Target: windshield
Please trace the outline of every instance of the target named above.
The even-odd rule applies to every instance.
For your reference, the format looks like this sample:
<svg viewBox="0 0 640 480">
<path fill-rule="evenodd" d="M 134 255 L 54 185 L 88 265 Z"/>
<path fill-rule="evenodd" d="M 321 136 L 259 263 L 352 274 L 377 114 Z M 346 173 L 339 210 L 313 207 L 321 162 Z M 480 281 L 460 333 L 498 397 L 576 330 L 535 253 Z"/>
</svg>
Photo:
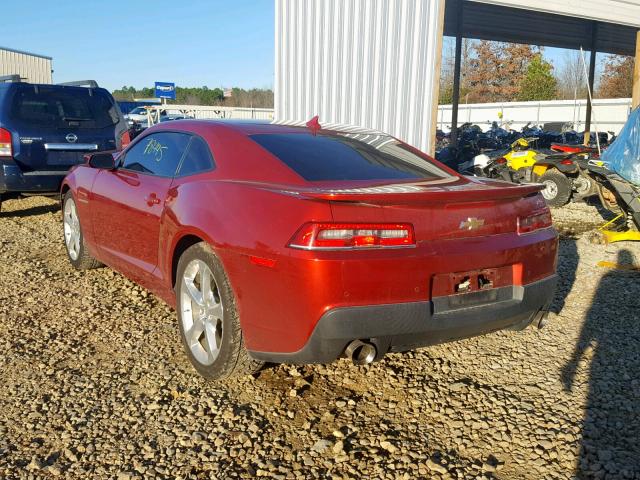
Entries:
<svg viewBox="0 0 640 480">
<path fill-rule="evenodd" d="M 146 114 L 146 109 L 143 107 L 137 107 L 131 111 L 130 114 L 133 114 L 142 115 Z"/>
<path fill-rule="evenodd" d="M 48 126 L 56 128 L 74 127 L 79 128 L 103 128 L 114 125 L 119 121 L 119 117 L 117 108 L 111 97 L 105 91 L 85 88 L 71 89 L 52 86 L 25 86 L 16 92 L 13 99 L 11 113 L 12 118 L 34 125 Z"/>
<path fill-rule="evenodd" d="M 447 177 L 449 175 L 427 159 L 415 153 L 406 145 L 390 136 L 374 134 L 360 135 L 344 133 L 319 134 L 303 133 L 290 133 L 286 134 L 252 134 L 250 138 L 274 155 L 307 181 L 374 180 L 407 179 L 431 179 Z"/>
</svg>

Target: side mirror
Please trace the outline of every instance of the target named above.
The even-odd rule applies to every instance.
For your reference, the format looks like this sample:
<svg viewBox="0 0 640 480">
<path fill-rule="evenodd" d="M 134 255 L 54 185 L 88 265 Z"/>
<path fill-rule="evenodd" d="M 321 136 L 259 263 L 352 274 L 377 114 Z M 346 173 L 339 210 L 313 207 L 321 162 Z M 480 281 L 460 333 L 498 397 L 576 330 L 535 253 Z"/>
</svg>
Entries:
<svg viewBox="0 0 640 480">
<path fill-rule="evenodd" d="M 100 169 L 106 169 L 111 170 L 115 168 L 115 162 L 112 153 L 97 153 L 90 156 L 88 163 L 90 167 Z"/>
</svg>

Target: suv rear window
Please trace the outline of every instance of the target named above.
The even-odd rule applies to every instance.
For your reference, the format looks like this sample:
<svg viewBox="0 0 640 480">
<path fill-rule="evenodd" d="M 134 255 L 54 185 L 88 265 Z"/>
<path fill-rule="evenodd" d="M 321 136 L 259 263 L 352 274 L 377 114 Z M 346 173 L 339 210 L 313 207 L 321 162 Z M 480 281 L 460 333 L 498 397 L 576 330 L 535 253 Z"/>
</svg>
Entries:
<svg viewBox="0 0 640 480">
<path fill-rule="evenodd" d="M 119 121 L 119 117 L 117 108 L 109 94 L 101 90 L 82 88 L 67 88 L 40 86 L 27 86 L 18 90 L 14 95 L 11 110 L 11 118 L 31 124 L 54 127 L 103 128 L 114 125 Z"/>
<path fill-rule="evenodd" d="M 329 134 L 290 133 L 286 134 L 257 134 L 249 137 L 274 155 L 307 181 L 372 180 L 442 178 L 449 175 L 424 158 L 413 153 L 402 143 L 392 137 L 384 135 L 361 135 L 342 133 Z"/>
</svg>

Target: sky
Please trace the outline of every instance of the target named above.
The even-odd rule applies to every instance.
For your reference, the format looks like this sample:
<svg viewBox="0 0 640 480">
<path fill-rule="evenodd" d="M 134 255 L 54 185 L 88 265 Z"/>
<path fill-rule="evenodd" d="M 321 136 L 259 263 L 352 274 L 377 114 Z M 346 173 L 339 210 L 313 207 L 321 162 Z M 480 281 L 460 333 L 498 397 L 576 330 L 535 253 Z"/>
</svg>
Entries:
<svg viewBox="0 0 640 480">
<path fill-rule="evenodd" d="M 94 79 L 102 86 L 112 90 L 123 86 L 152 87 L 155 81 L 174 82 L 181 87 L 207 87 L 272 88 L 274 80 L 274 0 L 186 0 L 181 2 L 164 0 L 91 0 L 87 1 L 59 0 L 3 1 L 0 46 L 53 57 L 53 82 Z"/>
<path fill-rule="evenodd" d="M 59 0 L 55 1 L 35 0 L 7 1 L 3 4 L 0 46 L 27 51 L 53 57 L 54 82 L 91 79 L 97 80 L 100 85 L 112 90 L 125 86 L 152 87 L 155 81 L 173 82 L 182 87 L 209 87 L 272 88 L 274 81 L 274 0 L 187 0 L 180 2 L 173 0 Z M 544 55 L 558 70 L 566 59 L 566 50 L 545 47 Z M 445 43 L 454 39 L 446 36 Z"/>
</svg>

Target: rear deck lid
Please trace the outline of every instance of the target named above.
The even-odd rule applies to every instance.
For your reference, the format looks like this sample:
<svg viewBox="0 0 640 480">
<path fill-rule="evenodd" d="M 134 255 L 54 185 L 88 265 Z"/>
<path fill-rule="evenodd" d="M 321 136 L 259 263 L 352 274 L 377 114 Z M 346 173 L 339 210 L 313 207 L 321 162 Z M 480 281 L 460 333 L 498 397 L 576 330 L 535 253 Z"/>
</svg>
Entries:
<svg viewBox="0 0 640 480">
<path fill-rule="evenodd" d="M 264 188 L 310 200 L 327 201 L 332 204 L 333 221 L 348 223 L 412 223 L 417 239 L 450 238 L 485 236 L 516 231 L 519 217 L 537 209 L 545 209 L 544 201 L 538 193 L 542 187 L 538 185 L 521 186 L 499 181 L 463 177 L 410 146 L 390 136 L 376 133 L 356 133 L 329 131 L 313 131 L 302 129 L 298 132 L 252 134 L 251 138 L 305 180 L 301 186 L 264 184 Z"/>
</svg>

